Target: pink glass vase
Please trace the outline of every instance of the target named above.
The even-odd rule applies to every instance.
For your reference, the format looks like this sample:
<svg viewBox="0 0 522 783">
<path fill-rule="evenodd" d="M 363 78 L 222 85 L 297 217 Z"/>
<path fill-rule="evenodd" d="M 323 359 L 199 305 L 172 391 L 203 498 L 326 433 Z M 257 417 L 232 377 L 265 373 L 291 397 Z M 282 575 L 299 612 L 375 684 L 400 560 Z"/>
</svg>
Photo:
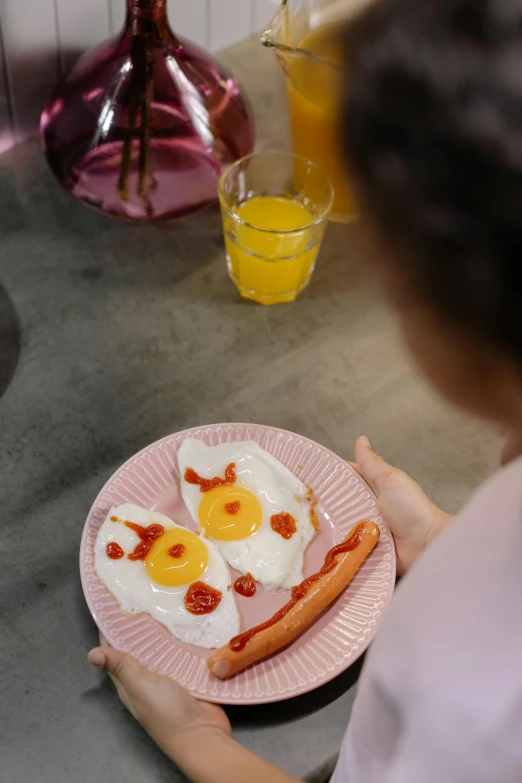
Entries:
<svg viewBox="0 0 522 783">
<path fill-rule="evenodd" d="M 178 217 L 216 200 L 219 176 L 225 166 L 251 151 L 253 144 L 253 125 L 249 104 L 232 75 L 199 47 L 176 36 L 168 24 L 165 0 L 127 0 L 126 24 L 120 36 L 104 43 L 80 59 L 70 74 L 55 90 L 41 117 L 41 131 L 43 147 L 52 171 L 68 192 L 87 206 L 118 217 L 145 220 Z"/>
</svg>

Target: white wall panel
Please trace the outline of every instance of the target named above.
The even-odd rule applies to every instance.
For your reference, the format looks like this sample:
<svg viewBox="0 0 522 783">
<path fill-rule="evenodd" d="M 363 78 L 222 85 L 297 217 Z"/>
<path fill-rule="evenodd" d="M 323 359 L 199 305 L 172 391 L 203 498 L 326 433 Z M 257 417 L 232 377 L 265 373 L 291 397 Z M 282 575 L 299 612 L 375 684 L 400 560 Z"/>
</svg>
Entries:
<svg viewBox="0 0 522 783">
<path fill-rule="evenodd" d="M 121 31 L 124 24 L 126 13 L 126 0 L 108 0 L 109 14 L 111 32 L 114 36 Z M 86 5 L 90 0 L 81 0 Z"/>
<path fill-rule="evenodd" d="M 9 85 L 7 79 L 7 74 L 4 67 L 4 56 L 2 32 L 0 18 L 0 154 L 11 146 L 14 142 L 12 129 Z"/>
<path fill-rule="evenodd" d="M 56 0 L 61 67 L 63 72 L 66 73 L 81 53 L 88 49 L 93 47 L 105 39 L 110 35 L 109 16 L 109 8 L 107 0 L 89 0 L 89 2 L 71 2 L 71 0 Z M 120 0 L 122 6 L 125 0 Z"/>
<path fill-rule="evenodd" d="M 58 40 L 54 0 L 3 0 L 1 6 L 3 40 L 12 98 L 12 110 L 15 134 L 17 140 L 38 129 L 39 119 L 42 108 L 58 78 Z"/>
<path fill-rule="evenodd" d="M 271 20 L 280 4 L 280 0 L 254 0 L 254 8 L 252 26 L 252 32 L 262 32 L 267 26 L 270 20 Z"/>
<path fill-rule="evenodd" d="M 209 43 L 209 5 L 216 0 L 168 0 L 168 9 L 170 22 L 173 29 L 178 35 L 188 38 L 203 47 L 208 47 Z M 241 2 L 241 0 L 236 0 L 236 2 Z"/>
<path fill-rule="evenodd" d="M 218 51 L 248 37 L 251 33 L 252 17 L 252 5 L 250 0 L 210 0 L 210 37 L 209 46 L 212 51 Z"/>
</svg>

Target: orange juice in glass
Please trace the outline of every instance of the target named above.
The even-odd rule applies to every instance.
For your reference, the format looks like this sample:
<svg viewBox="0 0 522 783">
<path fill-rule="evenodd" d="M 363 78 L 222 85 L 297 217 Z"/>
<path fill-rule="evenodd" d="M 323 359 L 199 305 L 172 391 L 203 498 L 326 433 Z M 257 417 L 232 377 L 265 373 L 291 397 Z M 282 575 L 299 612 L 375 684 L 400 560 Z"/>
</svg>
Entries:
<svg viewBox="0 0 522 783">
<path fill-rule="evenodd" d="M 266 151 L 250 155 L 233 164 L 222 176 L 219 186 L 219 193 L 229 274 L 242 297 L 267 305 L 293 301 L 310 281 L 332 205 L 333 189 L 328 179 L 317 165 L 302 157 L 288 152 Z"/>
</svg>

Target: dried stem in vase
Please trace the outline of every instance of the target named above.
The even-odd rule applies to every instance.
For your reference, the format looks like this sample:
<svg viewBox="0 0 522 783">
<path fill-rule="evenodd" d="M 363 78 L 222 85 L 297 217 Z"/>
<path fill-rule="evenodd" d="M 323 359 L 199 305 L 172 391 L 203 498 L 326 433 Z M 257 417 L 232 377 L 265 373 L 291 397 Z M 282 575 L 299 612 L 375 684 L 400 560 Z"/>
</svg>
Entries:
<svg viewBox="0 0 522 783">
<path fill-rule="evenodd" d="M 149 193 L 152 180 L 148 172 L 150 140 L 150 107 L 152 99 L 153 86 L 152 79 L 152 47 L 150 34 L 145 30 L 138 20 L 133 29 L 133 36 L 130 53 L 131 63 L 131 73 L 129 91 L 129 103 L 128 126 L 125 132 L 118 185 L 119 194 L 123 201 L 129 201 L 129 176 L 131 167 L 134 142 L 136 135 L 139 141 L 138 172 L 138 194 L 147 204 L 147 211 L 150 217 L 153 211 L 149 198 Z M 145 6 L 147 10 L 152 11 L 151 0 L 147 0 Z"/>
</svg>

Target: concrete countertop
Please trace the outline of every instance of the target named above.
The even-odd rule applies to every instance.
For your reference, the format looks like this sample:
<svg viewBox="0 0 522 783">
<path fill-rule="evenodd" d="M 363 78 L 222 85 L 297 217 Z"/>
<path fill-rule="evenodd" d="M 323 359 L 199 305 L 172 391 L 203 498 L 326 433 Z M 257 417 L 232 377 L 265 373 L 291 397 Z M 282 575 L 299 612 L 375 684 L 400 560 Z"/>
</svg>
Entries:
<svg viewBox="0 0 522 783">
<path fill-rule="evenodd" d="M 125 459 L 160 436 L 203 423 L 232 420 L 260 422 L 300 432 L 349 458 L 355 437 L 364 432 L 390 460 L 411 472 L 438 503 L 454 511 L 498 463 L 498 440 L 434 399 L 408 367 L 396 337 L 393 317 L 365 276 L 365 261 L 356 248 L 353 229 L 330 226 L 312 285 L 296 303 L 268 309 L 241 301 L 227 279 L 219 215 L 214 208 L 175 225 L 131 226 L 91 213 L 70 199 L 52 179 L 35 140 L 0 157 L 0 547 L 2 566 L 0 573 L 0 737 L 1 779 L 7 783 L 143 783 L 183 780 L 120 705 L 107 679 L 86 665 L 86 651 L 96 643 L 96 629 L 83 600 L 78 573 L 78 549 L 85 516 L 102 484 Z M 230 709 L 235 734 L 245 745 L 298 776 L 317 781 L 327 778 L 348 722 L 359 665 L 314 693 L 278 705 Z M 257 116 L 259 141 L 263 146 L 287 144 L 282 84 L 270 54 L 252 41 L 225 55 L 249 89 Z"/>
</svg>

